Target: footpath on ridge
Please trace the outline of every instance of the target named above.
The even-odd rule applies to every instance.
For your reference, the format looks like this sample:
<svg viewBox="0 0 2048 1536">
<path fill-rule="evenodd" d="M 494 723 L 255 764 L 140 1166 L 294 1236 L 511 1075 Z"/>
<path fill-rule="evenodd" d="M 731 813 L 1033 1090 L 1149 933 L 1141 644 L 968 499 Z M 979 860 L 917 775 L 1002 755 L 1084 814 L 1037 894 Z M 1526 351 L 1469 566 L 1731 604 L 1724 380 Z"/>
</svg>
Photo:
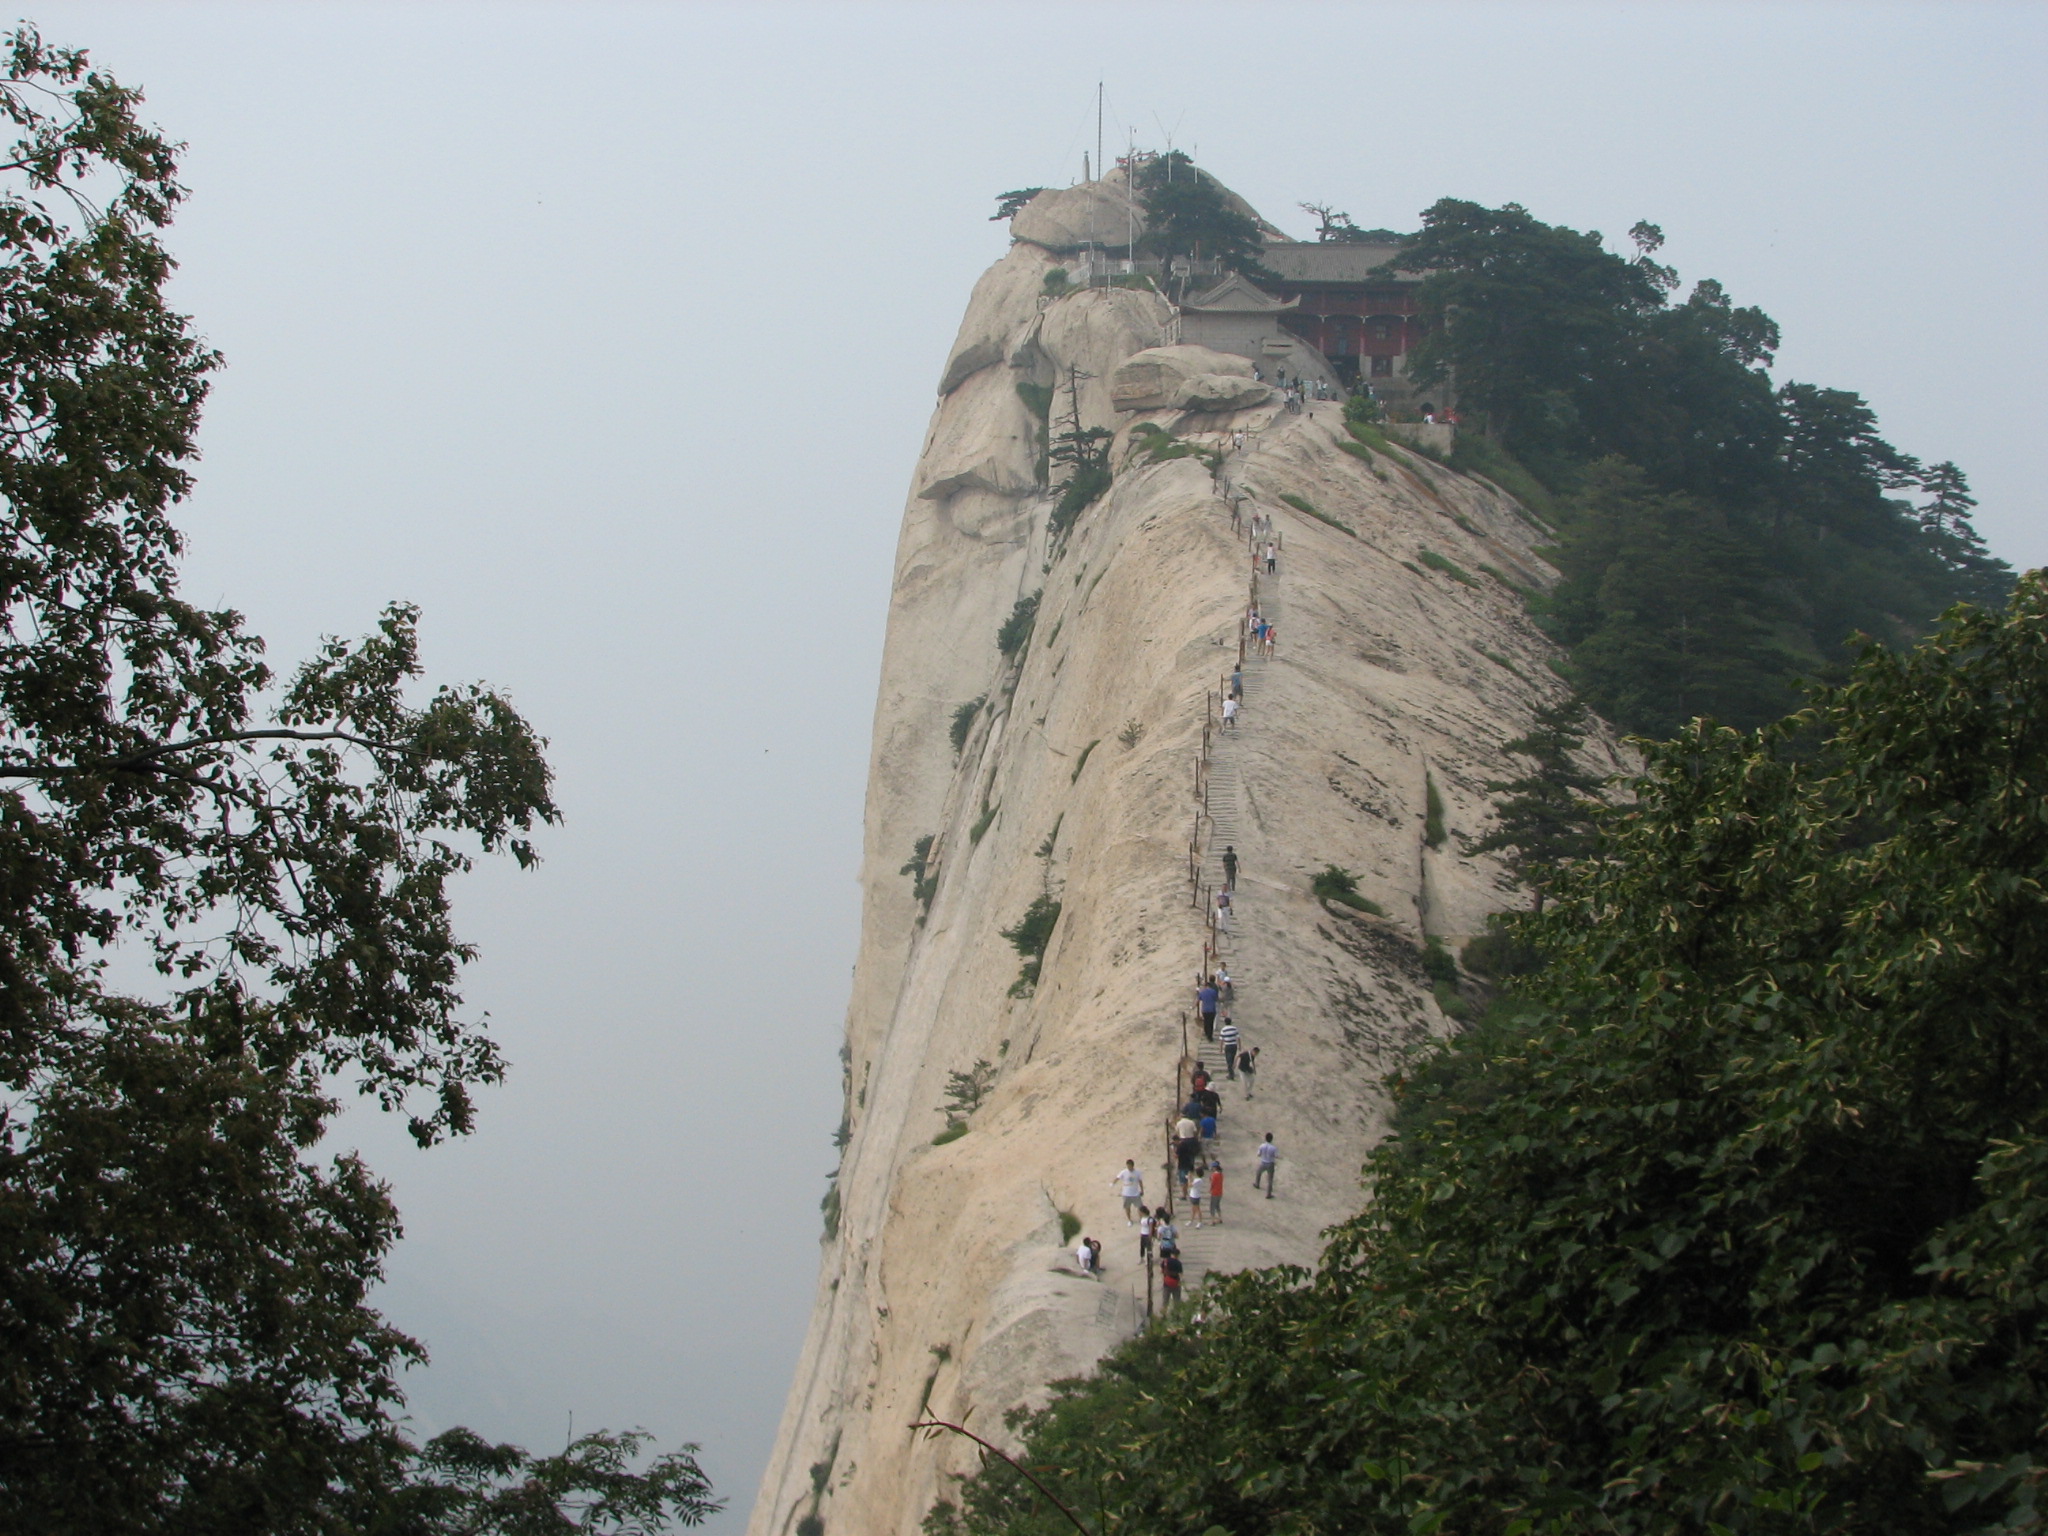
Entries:
<svg viewBox="0 0 2048 1536">
<path fill-rule="evenodd" d="M 971 1442 L 911 1434 L 910 1423 L 933 1417 L 1005 1439 L 1004 1420 L 1145 1327 L 1147 1278 L 1112 1179 L 1133 1158 L 1153 1206 L 1167 1196 L 1170 1128 L 1199 1065 L 1217 1090 L 1225 1218 L 1196 1228 L 1174 1196 L 1190 1311 L 1212 1275 L 1315 1259 L 1322 1230 L 1358 1211 L 1360 1163 L 1387 1128 L 1384 1076 L 1448 1027 L 1420 963 L 1428 939 L 1455 947 L 1511 898 L 1498 860 L 1458 852 L 1490 814 L 1485 784 L 1514 770 L 1501 750 L 1561 688 L 1519 593 L 1555 579 L 1538 552 L 1548 533 L 1497 489 L 1400 446 L 1354 440 L 1336 403 L 1131 411 L 1112 396 L 1119 368 L 1169 338 L 1172 310 L 1158 294 L 1130 289 L 1049 290 L 1057 256 L 1020 241 L 977 283 L 903 512 L 872 750 L 862 873 L 862 938 L 844 1037 L 843 1155 L 827 1197 L 815 1312 L 753 1518 L 752 1536 L 912 1530 L 976 1460 Z M 1054 385 L 1056 421 L 1112 433 L 1113 483 L 1072 522 L 1055 522 L 1039 466 Z M 1261 1063 L 1252 1099 L 1202 1035 L 1193 992 L 1219 959 L 1234 982 L 1227 1010 Z M 1383 917 L 1333 913 L 1310 890 L 1325 863 L 1349 868 Z M 944 1121 L 949 1079 L 984 1068 L 991 1088 L 959 1132 Z M 1059 905 L 1043 949 L 1020 975 L 1019 918 L 1047 899 Z M 1254 1189 L 1255 1149 L 1270 1130 L 1280 1151 L 1277 1199 Z M 1239 856 L 1229 931 L 1211 928 L 1226 845 Z M 1251 601 L 1280 629 L 1274 656 L 1256 655 L 1243 630 Z M 1253 572 L 1252 518 L 1271 520 L 1278 570 Z M 1071 1221 L 1104 1245 L 1099 1279 L 1076 1265 Z M 1242 653 L 1242 714 L 1224 728 L 1219 708 Z"/>
<path fill-rule="evenodd" d="M 1249 574 L 1234 646 L 1226 650 L 1239 676 L 1237 718 L 1226 725 L 1222 706 L 1232 687 L 1227 671 L 1205 695 L 1206 721 L 1195 774 L 1200 808 L 1192 831 L 1188 903 L 1201 918 L 1201 948 L 1189 993 L 1220 971 L 1230 979 L 1217 1019 L 1236 1023 L 1244 1051 L 1271 1041 L 1274 997 L 1264 929 L 1274 916 L 1263 897 L 1275 884 L 1247 804 L 1248 785 L 1260 765 L 1266 706 L 1276 695 L 1265 681 L 1284 653 L 1265 654 L 1251 625 L 1256 616 L 1283 638 L 1283 580 L 1288 558 L 1277 511 L 1235 481 L 1269 434 L 1283 433 L 1303 417 L 1283 412 L 1245 447 L 1231 450 L 1217 474 L 1217 517 L 1230 517 L 1235 558 Z M 1171 1211 L 1184 1268 L 1183 1304 L 1198 1312 L 1205 1279 L 1271 1261 L 1276 1245 L 1300 1238 L 1299 1222 L 1286 1207 L 1286 1161 L 1296 1121 L 1289 1101 L 1304 1086 L 1285 1071 L 1283 1056 L 1262 1051 L 1264 1070 L 1249 1079 L 1233 1074 L 1220 1041 L 1207 1036 L 1191 1003 L 1166 1122 L 1172 1125 L 1200 1070 L 1222 1101 L 1215 1142 L 1203 1149 L 1200 1161 L 1223 1166 L 1225 1178 L 1222 1221 L 1206 1207 L 1198 1225 L 1185 1201 L 1170 1133 L 1163 1160 L 1147 1173 L 1148 1204 Z M 1165 1316 L 1160 1288 L 1150 1267 L 1125 1263 L 1104 1276 L 1133 1298 L 1127 1315 L 1140 1328 L 1146 1316 Z M 1277 1197 L 1254 1185 L 1257 1147 L 1269 1132 L 1282 1155 Z M 1227 924 L 1219 920 L 1215 897 L 1231 888 L 1232 908 Z M 1238 857 L 1238 877 L 1231 881 L 1223 859 L 1226 848 Z M 1279 559 L 1268 572 L 1263 554 L 1270 543 Z M 1229 449 L 1231 433 L 1217 433 L 1218 446 Z"/>
</svg>

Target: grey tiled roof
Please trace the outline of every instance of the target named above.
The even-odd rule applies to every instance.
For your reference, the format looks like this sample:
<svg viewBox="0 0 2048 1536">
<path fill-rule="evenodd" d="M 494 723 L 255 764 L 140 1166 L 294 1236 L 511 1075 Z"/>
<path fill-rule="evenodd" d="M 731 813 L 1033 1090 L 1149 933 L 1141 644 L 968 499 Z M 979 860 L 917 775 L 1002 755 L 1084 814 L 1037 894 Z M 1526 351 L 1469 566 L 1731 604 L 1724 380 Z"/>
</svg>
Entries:
<svg viewBox="0 0 2048 1536">
<path fill-rule="evenodd" d="M 1372 269 L 1399 256 L 1398 246 L 1339 242 L 1277 242 L 1266 244 L 1260 259 L 1264 266 L 1289 281 L 1329 283 L 1368 281 Z M 1418 281 L 1417 274 L 1402 274 L 1403 280 Z"/>
</svg>

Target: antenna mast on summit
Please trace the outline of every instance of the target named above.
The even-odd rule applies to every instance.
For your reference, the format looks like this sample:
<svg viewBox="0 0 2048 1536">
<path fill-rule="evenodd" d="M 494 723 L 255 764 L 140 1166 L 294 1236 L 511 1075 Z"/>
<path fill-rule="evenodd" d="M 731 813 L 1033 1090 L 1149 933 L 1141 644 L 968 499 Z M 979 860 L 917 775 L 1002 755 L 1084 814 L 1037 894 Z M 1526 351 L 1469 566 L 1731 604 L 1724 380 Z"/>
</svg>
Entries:
<svg viewBox="0 0 2048 1536">
<path fill-rule="evenodd" d="M 1099 78 L 1098 85 L 1098 141 L 1096 155 L 1096 168 L 1098 180 L 1103 176 L 1103 115 L 1104 83 Z"/>
</svg>

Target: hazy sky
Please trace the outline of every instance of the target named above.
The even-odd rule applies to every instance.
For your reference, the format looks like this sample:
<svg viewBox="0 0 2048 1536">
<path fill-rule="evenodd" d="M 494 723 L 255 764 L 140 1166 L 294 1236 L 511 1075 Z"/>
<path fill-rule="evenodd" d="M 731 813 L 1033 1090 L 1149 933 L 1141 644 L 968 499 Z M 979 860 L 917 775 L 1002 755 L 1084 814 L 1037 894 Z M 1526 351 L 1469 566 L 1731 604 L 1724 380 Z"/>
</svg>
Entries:
<svg viewBox="0 0 2048 1536">
<path fill-rule="evenodd" d="M 463 891 L 462 922 L 484 949 L 468 985 L 515 1064 L 469 1141 L 422 1155 L 369 1113 L 343 1126 L 394 1184 L 409 1227 L 384 1302 L 436 1355 L 411 1387 L 417 1420 L 553 1448 L 574 1421 L 697 1439 L 739 1525 L 764 1460 L 807 1315 L 838 1094 L 836 1050 L 856 936 L 861 799 L 896 523 L 939 371 L 974 275 L 1005 247 L 994 194 L 1078 177 L 1105 80 L 1111 144 L 1182 145 L 1284 227 L 1304 231 L 1298 201 L 1331 201 L 1365 225 L 1409 226 L 1438 195 L 1521 202 L 1545 220 L 1621 233 L 1648 217 L 1686 279 L 1713 275 L 1784 325 L 1780 375 L 1863 391 L 1902 450 L 1966 467 L 1994 550 L 2021 564 L 2048 561 L 2039 446 L 2048 397 L 2044 248 L 2048 11 L 2037 5 L 782 5 L 43 4 L 35 20 L 148 94 L 152 118 L 190 145 L 175 297 L 228 359 L 206 425 L 188 591 L 242 608 L 288 662 L 323 632 L 359 633 L 390 598 L 421 602 L 432 673 L 502 685 L 552 741 L 566 816 L 537 875 L 483 874 Z"/>
</svg>

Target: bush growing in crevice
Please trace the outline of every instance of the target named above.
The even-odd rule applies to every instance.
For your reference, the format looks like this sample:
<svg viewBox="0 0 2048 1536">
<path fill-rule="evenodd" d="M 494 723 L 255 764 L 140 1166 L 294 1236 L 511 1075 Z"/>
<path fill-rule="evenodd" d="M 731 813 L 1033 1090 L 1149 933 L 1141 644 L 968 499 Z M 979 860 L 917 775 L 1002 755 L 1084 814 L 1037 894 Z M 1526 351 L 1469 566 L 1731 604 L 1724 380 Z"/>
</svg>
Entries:
<svg viewBox="0 0 2048 1536">
<path fill-rule="evenodd" d="M 957 707 L 953 714 L 949 731 L 949 737 L 956 760 L 962 751 L 980 710 L 988 702 L 985 694 Z"/>
<path fill-rule="evenodd" d="M 1043 959 L 1061 912 L 1062 902 L 1042 892 L 1031 904 L 1015 926 L 1001 931 L 1001 935 L 1012 944 L 1023 960 L 1018 977 L 1009 990 L 1012 997 L 1029 997 L 1037 984 Z"/>
<path fill-rule="evenodd" d="M 1462 1022 L 1471 1017 L 1472 1010 L 1461 992 L 1459 971 L 1456 959 L 1438 936 L 1432 935 L 1426 938 L 1421 957 L 1422 967 L 1431 984 L 1434 997 L 1439 1007 L 1448 1017 Z"/>
<path fill-rule="evenodd" d="M 1337 445 L 1341 450 L 1358 459 L 1366 465 L 1375 478 L 1383 482 L 1387 481 L 1389 477 L 1386 471 L 1377 461 L 1375 451 L 1370 447 L 1360 442 L 1340 441 Z"/>
<path fill-rule="evenodd" d="M 1100 743 L 1099 737 L 1087 744 L 1080 753 L 1070 776 L 1070 784 L 1077 781 L 1090 755 Z"/>
<path fill-rule="evenodd" d="M 999 653 L 1007 659 L 1018 655 L 1027 645 L 1034 626 L 1042 593 L 1042 588 L 1016 600 L 1011 614 L 998 630 L 996 642 Z"/>
<path fill-rule="evenodd" d="M 1321 901 L 1327 904 L 1332 903 L 1383 918 L 1388 914 L 1380 904 L 1357 893 L 1357 876 L 1350 871 L 1331 863 L 1311 878 L 1311 892 Z"/>
<path fill-rule="evenodd" d="M 1058 835 L 1064 819 L 1063 811 L 1056 818 L 1052 828 L 1034 854 L 1049 867 L 1056 849 Z"/>
<path fill-rule="evenodd" d="M 977 846 L 990 827 L 1002 807 L 1000 801 L 992 806 L 984 799 L 980 816 L 970 829 L 970 846 Z"/>
<path fill-rule="evenodd" d="M 1478 569 L 1512 591 L 1526 602 L 1538 596 L 1532 589 L 1514 580 L 1497 568 L 1489 564 L 1479 562 Z"/>
<path fill-rule="evenodd" d="M 1063 420 L 1063 430 L 1050 439 L 1048 463 L 1061 466 L 1065 473 L 1059 484 L 1060 496 L 1048 520 L 1048 530 L 1055 545 L 1062 540 L 1084 510 L 1111 487 L 1112 481 L 1109 456 L 1113 433 L 1102 427 L 1082 427 L 1079 406 L 1079 370 L 1069 365 L 1065 382 L 1069 393 L 1069 409 Z"/>
<path fill-rule="evenodd" d="M 1426 773 L 1425 784 L 1426 793 L 1424 839 L 1426 846 L 1433 849 L 1441 847 L 1446 840 L 1445 805 L 1431 775 Z"/>
<path fill-rule="evenodd" d="M 1478 581 L 1454 562 L 1431 549 L 1425 548 L 1418 551 L 1417 558 L 1426 566 L 1447 575 L 1466 586 L 1476 588 L 1480 585 Z"/>
<path fill-rule="evenodd" d="M 928 872 L 930 853 L 935 841 L 935 835 L 927 834 L 916 840 L 911 857 L 898 873 L 911 877 L 913 884 L 913 897 L 920 909 L 918 921 L 922 922 L 928 913 L 938 882 L 936 874 Z"/>
<path fill-rule="evenodd" d="M 981 1105 L 992 1090 L 996 1074 L 996 1067 L 986 1059 L 978 1059 L 968 1070 L 950 1072 L 940 1108 L 947 1118 L 944 1128 L 932 1138 L 932 1145 L 944 1145 L 967 1133 L 969 1118 Z"/>
<path fill-rule="evenodd" d="M 1220 467 L 1224 451 L 1219 447 L 1207 448 L 1180 438 L 1175 434 L 1153 422 L 1141 422 L 1132 428 L 1131 444 L 1134 451 L 1145 455 L 1148 464 L 1157 464 L 1180 458 L 1199 458 L 1213 472 Z"/>
<path fill-rule="evenodd" d="M 994 1065 L 986 1059 L 978 1059 L 968 1070 L 949 1072 L 942 1107 L 950 1119 L 963 1118 L 978 1110 L 993 1088 L 996 1072 Z"/>
<path fill-rule="evenodd" d="M 1547 525 L 1557 516 L 1553 495 L 1533 474 L 1483 432 L 1462 428 L 1457 434 L 1448 462 L 1450 467 L 1464 473 L 1483 477 L 1502 489 L 1515 501 L 1517 513 L 1534 526 L 1548 531 Z"/>
</svg>

